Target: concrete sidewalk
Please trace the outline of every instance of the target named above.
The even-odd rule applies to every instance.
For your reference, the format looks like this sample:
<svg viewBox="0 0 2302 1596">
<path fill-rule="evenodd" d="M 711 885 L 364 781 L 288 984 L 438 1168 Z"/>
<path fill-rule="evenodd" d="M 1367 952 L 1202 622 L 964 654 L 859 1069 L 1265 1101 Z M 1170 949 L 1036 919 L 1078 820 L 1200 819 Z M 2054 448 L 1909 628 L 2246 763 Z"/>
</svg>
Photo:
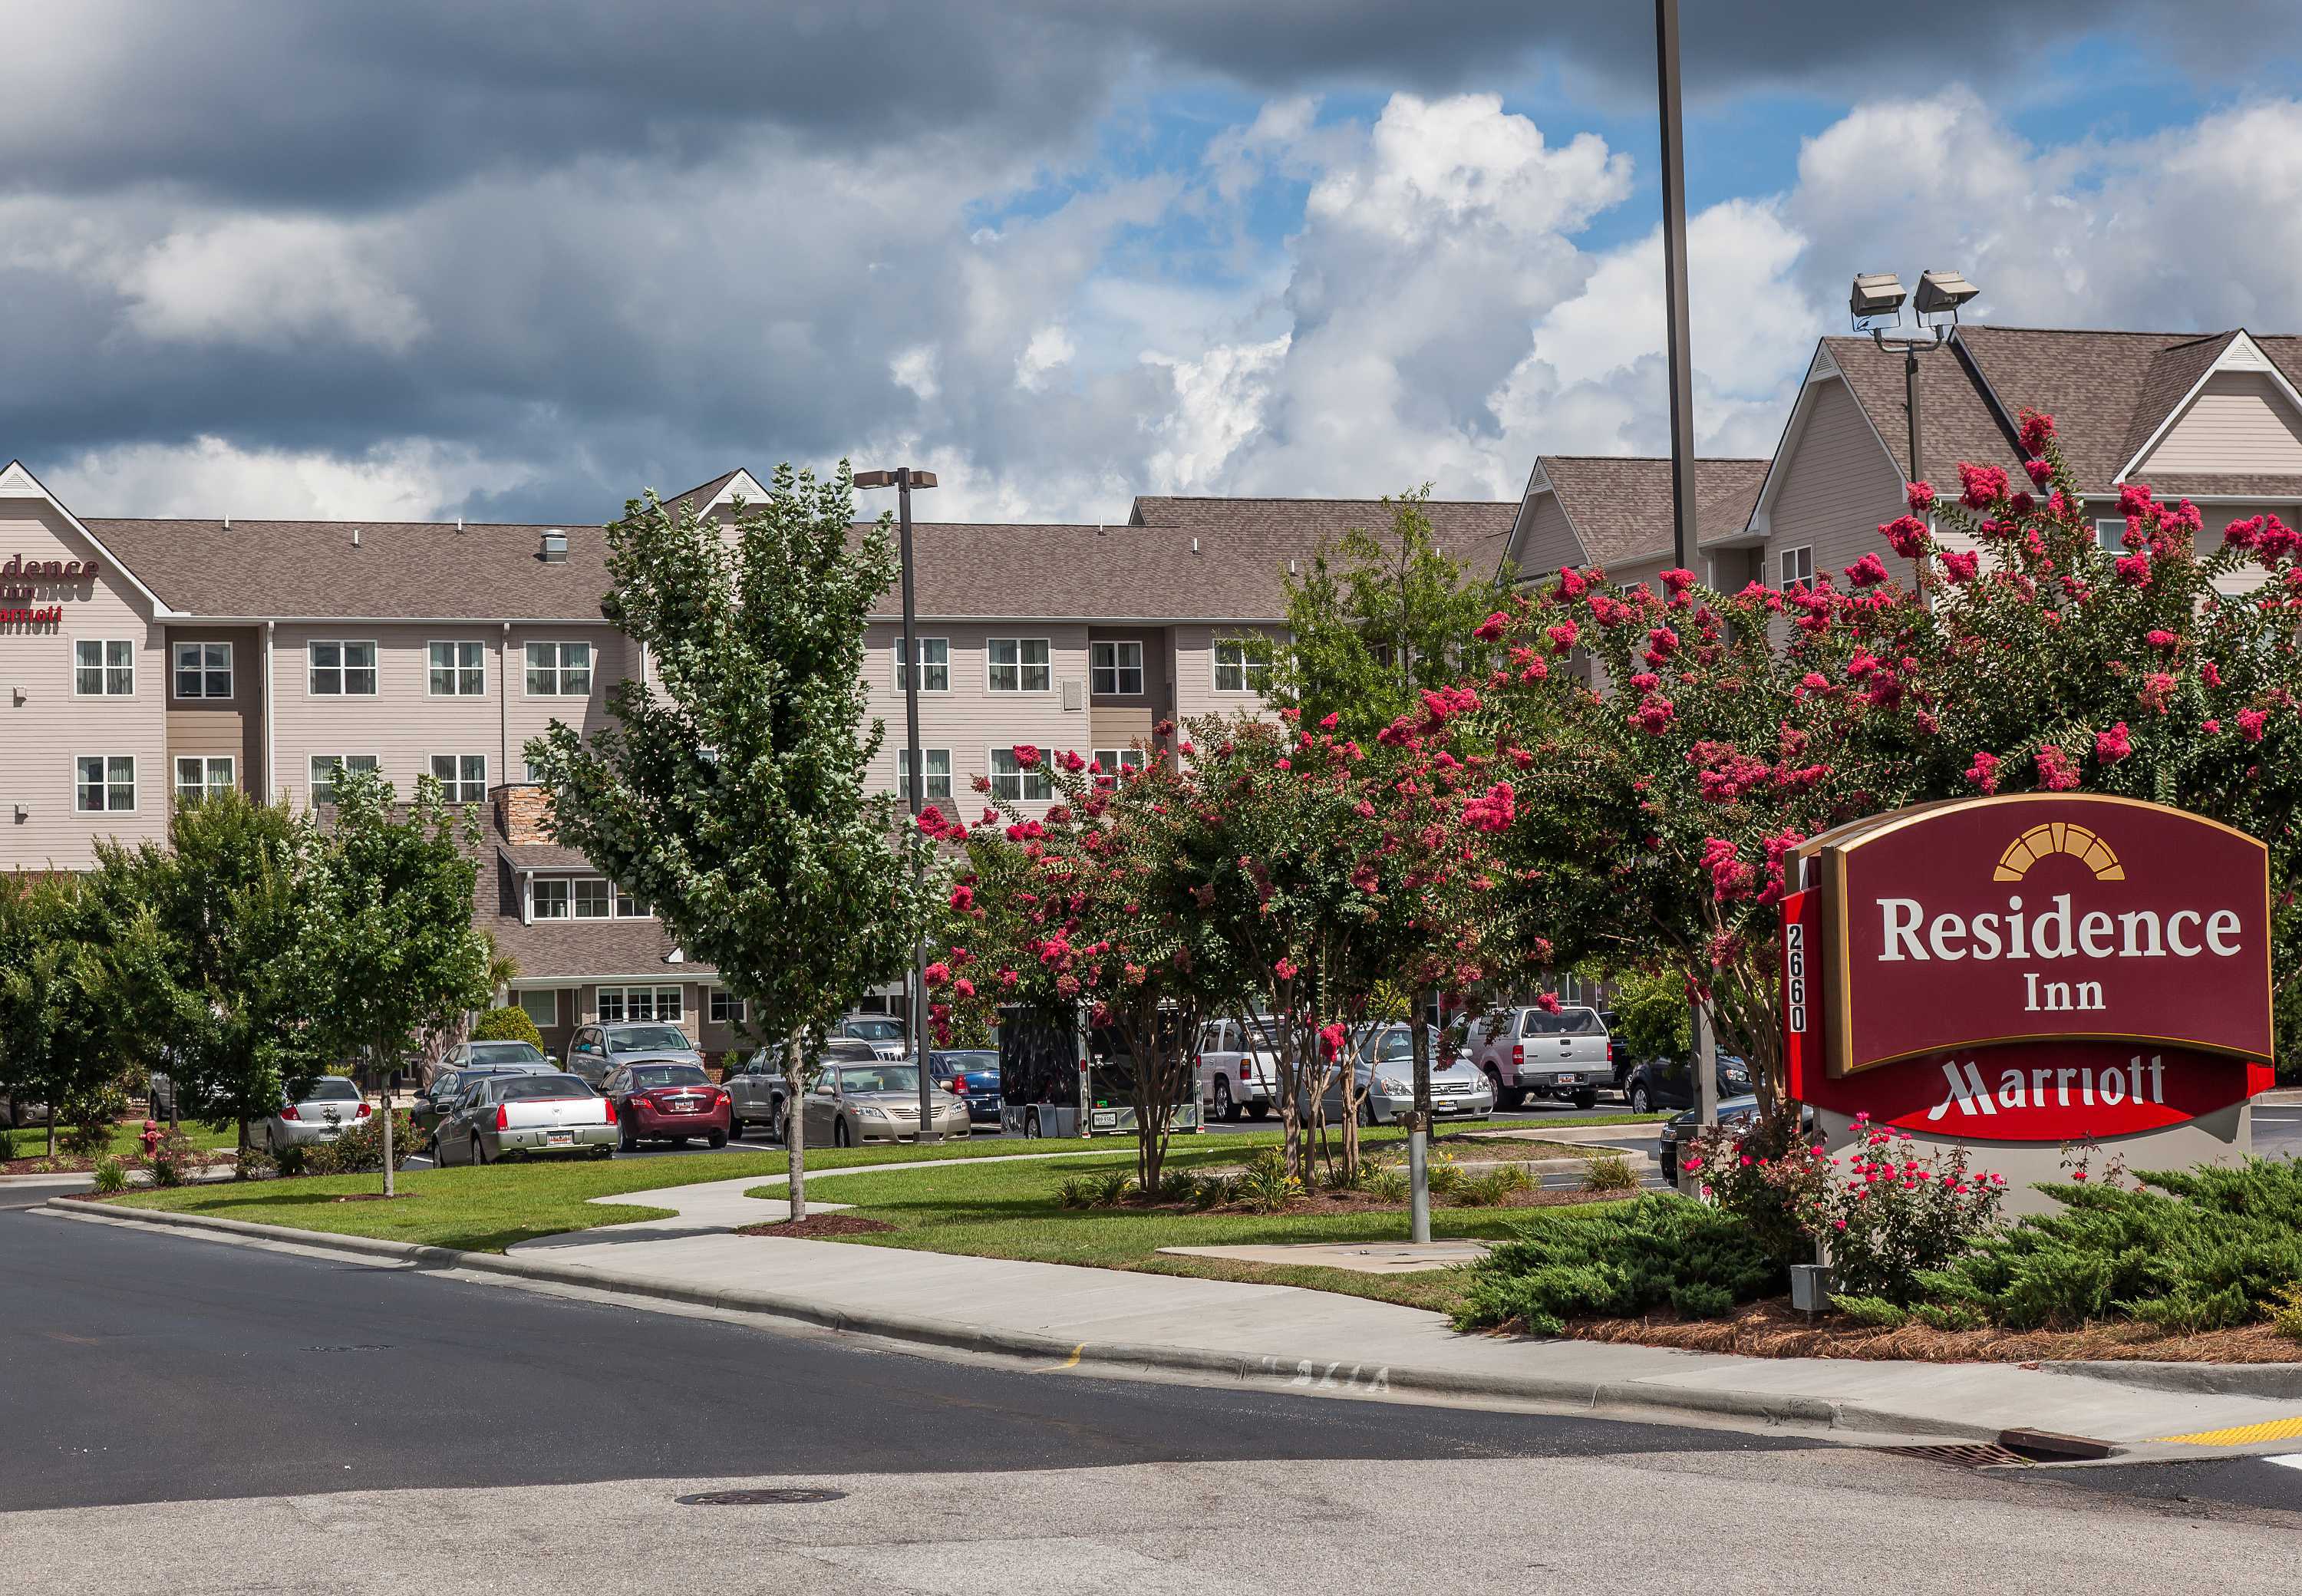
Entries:
<svg viewBox="0 0 2302 1596">
<path fill-rule="evenodd" d="M 595 1200 L 674 1208 L 677 1216 L 539 1239 L 499 1256 L 60 1200 L 48 1206 L 74 1219 L 174 1226 L 222 1237 L 283 1241 L 431 1268 L 454 1268 L 783 1317 L 878 1336 L 1115 1374 L 1154 1370 L 1367 1397 L 1410 1393 L 1639 1416 L 1707 1416 L 1844 1432 L 1845 1440 L 1995 1440 L 2004 1429 L 2031 1428 L 2113 1441 L 2132 1456 L 2203 1455 L 2211 1446 L 2251 1450 L 2302 1439 L 2302 1384 L 2286 1399 L 2172 1389 L 2003 1364 L 1911 1364 L 1822 1359 L 1766 1359 L 1606 1343 L 1459 1336 L 1435 1313 L 1310 1289 L 729 1233 L 736 1227 L 788 1216 L 786 1202 L 744 1196 L 781 1178 L 752 1176 Z M 811 1173 L 810 1191 L 853 1173 L 882 1174 L 937 1165 L 914 1163 Z"/>
</svg>

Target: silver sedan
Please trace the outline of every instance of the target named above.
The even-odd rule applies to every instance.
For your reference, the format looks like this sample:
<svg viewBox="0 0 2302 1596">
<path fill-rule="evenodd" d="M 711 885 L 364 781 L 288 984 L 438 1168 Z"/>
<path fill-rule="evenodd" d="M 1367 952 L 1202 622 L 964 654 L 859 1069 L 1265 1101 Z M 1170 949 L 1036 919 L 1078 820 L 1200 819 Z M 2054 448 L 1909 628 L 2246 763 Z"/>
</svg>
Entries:
<svg viewBox="0 0 2302 1596">
<path fill-rule="evenodd" d="M 250 1142 L 273 1153 L 333 1142 L 347 1130 L 371 1113 L 372 1109 L 353 1080 L 338 1076 L 323 1076 L 315 1079 L 302 1094 L 284 1095 L 281 1107 L 271 1116 L 250 1126 Z"/>
</svg>

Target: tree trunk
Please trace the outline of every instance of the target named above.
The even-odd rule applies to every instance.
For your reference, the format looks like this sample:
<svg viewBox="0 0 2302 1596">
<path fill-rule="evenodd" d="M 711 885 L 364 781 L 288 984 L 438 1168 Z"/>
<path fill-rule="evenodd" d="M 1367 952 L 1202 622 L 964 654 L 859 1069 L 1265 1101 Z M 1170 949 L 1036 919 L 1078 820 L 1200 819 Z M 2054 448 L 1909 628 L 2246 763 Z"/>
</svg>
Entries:
<svg viewBox="0 0 2302 1596">
<path fill-rule="evenodd" d="M 785 1072 L 787 1086 L 786 1137 L 787 1157 L 787 1194 L 791 1218 L 794 1222 L 806 1217 L 805 1184 L 804 1061 L 801 1036 L 795 1031 L 786 1039 Z"/>
<path fill-rule="evenodd" d="M 381 1111 L 382 1116 L 382 1135 L 383 1172 L 383 1195 L 388 1200 L 395 1196 L 395 1172 L 393 1151 L 393 1096 L 389 1076 L 379 1072 L 382 1099 Z"/>
</svg>

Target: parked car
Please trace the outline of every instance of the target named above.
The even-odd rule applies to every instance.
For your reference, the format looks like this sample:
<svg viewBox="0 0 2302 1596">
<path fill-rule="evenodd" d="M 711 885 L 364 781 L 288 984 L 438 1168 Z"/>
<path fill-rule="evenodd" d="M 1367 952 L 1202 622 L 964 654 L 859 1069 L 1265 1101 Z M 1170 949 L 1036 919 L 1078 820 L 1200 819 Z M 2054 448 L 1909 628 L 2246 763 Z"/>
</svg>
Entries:
<svg viewBox="0 0 2302 1596">
<path fill-rule="evenodd" d="M 731 1130 L 730 1091 L 711 1082 L 702 1065 L 653 1061 L 617 1065 L 601 1088 L 616 1107 L 622 1151 L 634 1151 L 646 1140 L 665 1140 L 676 1148 L 700 1136 L 714 1149 L 726 1146 Z"/>
<path fill-rule="evenodd" d="M 1208 1120 L 1237 1121 L 1243 1112 L 1255 1120 L 1266 1119 L 1273 1110 L 1277 1088 L 1274 1021 L 1263 1015 L 1248 1021 L 1244 1029 L 1237 1020 L 1211 1021 L 1202 1025 L 1196 1068 L 1203 1112 Z"/>
<path fill-rule="evenodd" d="M 761 1049 L 727 1072 L 725 1082 L 731 1097 L 729 1136 L 741 1139 L 753 1125 L 767 1128 L 777 1140 L 783 1137 L 786 1091 L 784 1068 L 780 1050 Z M 819 1063 L 825 1067 L 842 1063 L 873 1063 L 878 1057 L 870 1043 L 855 1038 L 836 1036 L 828 1040 Z"/>
<path fill-rule="evenodd" d="M 1609 1033 L 1596 1009 L 1577 1005 L 1561 1007 L 1555 1012 L 1533 1004 L 1506 1009 L 1473 1022 L 1466 1040 L 1474 1063 L 1488 1078 L 1500 1107 L 1516 1109 L 1532 1096 L 1567 1101 L 1583 1109 L 1594 1105 L 1599 1087 L 1613 1083 Z"/>
<path fill-rule="evenodd" d="M 270 1116 L 249 1125 L 250 1143 L 273 1154 L 332 1142 L 354 1123 L 369 1116 L 373 1109 L 352 1079 L 339 1076 L 320 1076 L 301 1093 L 283 1093 L 281 1106 Z"/>
<path fill-rule="evenodd" d="M 533 1044 L 523 1040 L 466 1041 L 455 1046 L 441 1058 L 422 1067 L 422 1090 L 427 1092 L 441 1073 L 490 1064 L 515 1064 L 530 1065 L 557 1071 L 559 1062 Z"/>
<path fill-rule="evenodd" d="M 914 1063 L 844 1063 L 825 1068 L 805 1100 L 805 1135 L 809 1145 L 843 1147 L 871 1142 L 916 1139 L 920 1130 L 920 1074 Z M 972 1132 L 969 1105 L 947 1093 L 930 1092 L 933 1130 L 945 1138 L 965 1138 Z"/>
<path fill-rule="evenodd" d="M 0 1128 L 16 1128 L 46 1123 L 50 1110 L 46 1103 L 0 1093 Z"/>
<path fill-rule="evenodd" d="M 834 1035 L 864 1041 L 870 1045 L 876 1057 L 899 1062 L 910 1053 L 904 1022 L 886 1016 L 852 1013 L 842 1021 Z"/>
<path fill-rule="evenodd" d="M 1694 1077 L 1689 1059 L 1682 1058 L 1644 1060 L 1631 1071 L 1625 1090 L 1632 1110 L 1643 1113 L 1656 1108 L 1681 1108 L 1694 1105 Z M 1719 1099 L 1746 1096 L 1752 1091 L 1752 1079 L 1745 1061 L 1735 1054 L 1720 1053 L 1715 1058 Z"/>
<path fill-rule="evenodd" d="M 1402 1023 L 1380 1027 L 1362 1038 L 1353 1054 L 1354 1092 L 1364 1090 L 1356 1114 L 1362 1126 L 1395 1122 L 1414 1107 L 1413 1037 L 1409 1026 Z M 1492 1089 L 1484 1074 L 1463 1054 L 1447 1054 L 1440 1032 L 1430 1032 L 1432 1109 L 1434 1118 L 1487 1118 L 1496 1105 Z M 1340 1079 L 1329 1087 L 1328 1105 L 1331 1119 L 1341 1112 Z"/>
<path fill-rule="evenodd" d="M 571 1039 L 566 1070 L 596 1088 L 602 1085 L 612 1070 L 621 1063 L 645 1061 L 703 1064 L 703 1058 L 690 1037 L 676 1026 L 660 1022 L 626 1022 L 586 1025 L 578 1029 Z"/>
<path fill-rule="evenodd" d="M 477 1081 L 497 1076 L 559 1073 L 555 1065 L 543 1062 L 516 1062 L 441 1070 L 435 1074 L 428 1088 L 417 1096 L 411 1110 L 411 1121 L 419 1130 L 430 1132 L 445 1118 L 465 1090 Z"/>
<path fill-rule="evenodd" d="M 1697 1110 L 1690 1108 L 1663 1123 L 1659 1135 L 1659 1160 L 1664 1179 L 1676 1185 L 1682 1149 L 1695 1139 L 1698 1133 Z M 1729 1127 L 1746 1127 L 1757 1118 L 1758 1102 L 1755 1095 L 1747 1094 L 1731 1097 L 1722 1096 L 1718 1106 L 1719 1124 Z M 1811 1132 L 1815 1120 L 1811 1107 L 1802 1110 L 1802 1127 Z"/>
<path fill-rule="evenodd" d="M 489 1077 L 473 1082 L 439 1127 L 434 1138 L 436 1162 L 442 1167 L 456 1163 L 485 1164 L 508 1157 L 565 1154 L 611 1158 L 619 1136 L 615 1105 L 576 1075 L 553 1073 Z"/>
<path fill-rule="evenodd" d="M 1000 1125 L 1003 1097 L 999 1054 L 995 1050 L 932 1050 L 928 1058 L 931 1077 L 936 1084 L 945 1088 L 967 1103 L 971 1123 Z"/>
</svg>

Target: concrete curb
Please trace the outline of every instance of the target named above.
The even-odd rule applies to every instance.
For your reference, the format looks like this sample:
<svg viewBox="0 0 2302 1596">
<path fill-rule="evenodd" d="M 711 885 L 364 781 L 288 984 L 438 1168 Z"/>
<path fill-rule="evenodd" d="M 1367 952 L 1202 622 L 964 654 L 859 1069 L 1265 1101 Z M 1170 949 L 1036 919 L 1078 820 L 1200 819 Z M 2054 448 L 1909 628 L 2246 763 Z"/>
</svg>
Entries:
<svg viewBox="0 0 2302 1596">
<path fill-rule="evenodd" d="M 2037 1365 L 2042 1371 L 2137 1388 L 2188 1394 L 2256 1397 L 2275 1399 L 2302 1399 L 2302 1364 L 2215 1364 L 2132 1360 L 2090 1360 L 2087 1361 L 2042 1361 Z"/>
<path fill-rule="evenodd" d="M 1219 1352 L 1164 1344 L 1081 1341 L 884 1311 L 862 1312 L 802 1297 L 754 1289 L 712 1289 L 646 1276 L 616 1275 L 532 1259 L 178 1214 L 53 1199 L 40 1207 L 66 1218 L 184 1231 L 223 1240 L 283 1243 L 435 1270 L 466 1270 L 628 1296 L 767 1315 L 822 1328 L 954 1350 L 1048 1361 L 1064 1366 L 1126 1372 L 1153 1370 L 1221 1376 L 1245 1382 L 1374 1397 L 1405 1391 L 1447 1398 L 1501 1399 L 1590 1411 L 1748 1419 L 1879 1437 L 1923 1435 L 1994 1442 L 2003 1429 L 1794 1394 L 1532 1375 L 1495 1375 L 1289 1355 Z"/>
</svg>

